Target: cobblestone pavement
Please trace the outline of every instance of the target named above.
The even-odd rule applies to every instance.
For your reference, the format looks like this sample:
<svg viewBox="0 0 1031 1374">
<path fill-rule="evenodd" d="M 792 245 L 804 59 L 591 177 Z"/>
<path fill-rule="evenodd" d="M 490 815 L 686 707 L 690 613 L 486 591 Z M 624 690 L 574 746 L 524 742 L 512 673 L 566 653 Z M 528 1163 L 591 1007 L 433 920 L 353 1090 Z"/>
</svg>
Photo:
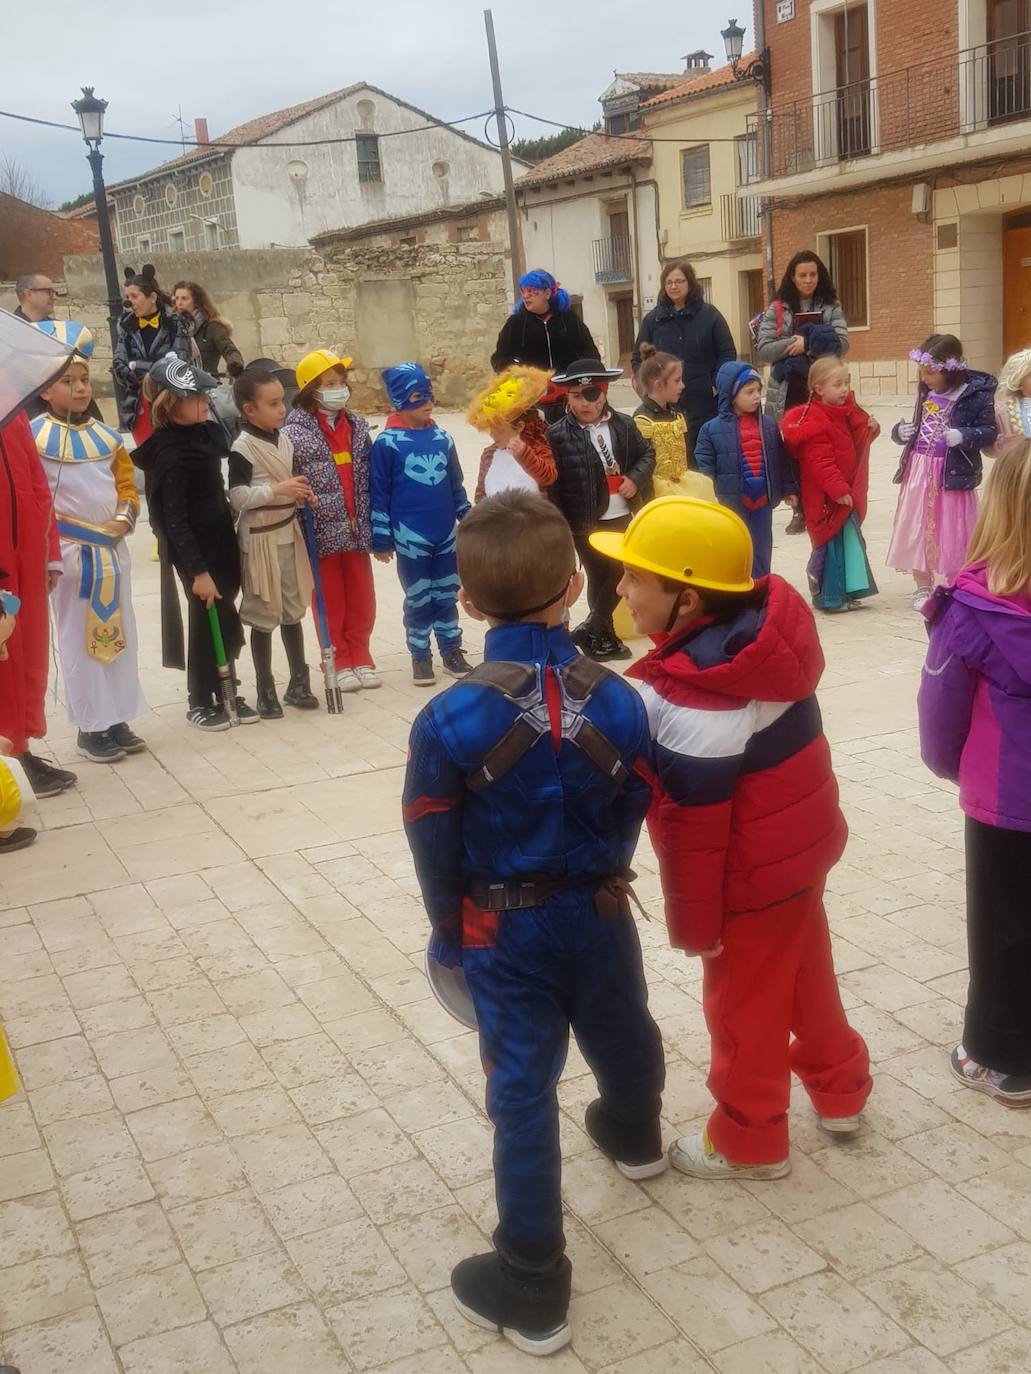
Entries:
<svg viewBox="0 0 1031 1374">
<path fill-rule="evenodd" d="M 186 727 L 182 676 L 160 669 L 156 570 L 145 526 L 133 537 L 149 716 L 136 723 L 151 751 L 111 769 L 76 760 L 61 708 L 54 708 L 53 750 L 80 773 L 80 789 L 39 806 L 44 832 L 33 849 L 6 857 L 0 875 L 0 1004 L 26 1091 L 0 1110 L 0 1325 L 3 1356 L 27 1374 L 321 1374 L 382 1368 L 396 1374 L 505 1373 L 527 1359 L 456 1316 L 447 1284 L 451 1264 L 485 1245 L 492 1225 L 491 1148 L 476 1041 L 436 1007 L 420 970 L 426 927 L 398 815 L 408 725 L 421 703 L 400 648 L 400 599 L 393 569 L 376 567 L 381 610 L 374 643 L 386 686 L 347 700 L 343 718 L 311 714 L 206 738 Z M 1006 1112 L 951 1080 L 945 1053 L 957 1037 L 965 991 L 961 827 L 953 790 L 930 777 L 918 761 L 913 700 L 925 636 L 905 579 L 882 570 L 893 494 L 891 444 L 878 443 L 868 533 L 883 595 L 860 613 L 821 623 L 829 666 L 820 692 L 853 838 L 830 879 L 828 901 L 845 1001 L 875 1058 L 876 1088 L 858 1139 L 829 1143 L 800 1095 L 793 1110 L 793 1174 L 780 1183 L 704 1183 L 669 1174 L 642 1187 L 621 1179 L 587 1142 L 580 1117 L 594 1087 L 574 1047 L 560 1088 L 569 1248 L 574 1262 L 574 1344 L 548 1367 L 625 1374 L 845 1374 L 990 1374 L 1031 1369 L 1031 1113 Z M 667 1046 L 666 1136 L 699 1126 L 707 1112 L 707 1042 L 699 1001 L 699 963 L 668 950 L 660 923 L 641 925 L 654 1006 Z M 805 541 L 783 537 L 778 513 L 776 566 L 800 584 Z M 660 911 L 653 860 L 641 844 L 641 897 Z M 457 419 L 453 426 L 470 473 L 480 445 Z M 466 642 L 475 655 L 483 636 L 472 624 Z"/>
</svg>

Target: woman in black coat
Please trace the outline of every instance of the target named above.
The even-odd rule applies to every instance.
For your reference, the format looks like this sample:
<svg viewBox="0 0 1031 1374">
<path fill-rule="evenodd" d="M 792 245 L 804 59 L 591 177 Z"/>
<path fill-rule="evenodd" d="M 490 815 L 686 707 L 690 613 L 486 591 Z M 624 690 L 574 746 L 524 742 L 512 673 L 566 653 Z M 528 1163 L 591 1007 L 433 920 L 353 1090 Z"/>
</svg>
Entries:
<svg viewBox="0 0 1031 1374">
<path fill-rule="evenodd" d="M 578 359 L 600 360 L 600 353 L 589 330 L 572 308 L 569 295 L 548 272 L 536 268 L 520 278 L 520 301 L 500 331 L 491 364 L 496 373 L 515 362 L 557 374 L 563 373 Z M 564 397 L 556 390 L 546 394 L 541 404 L 547 422 L 557 421 L 565 412 Z"/>
<path fill-rule="evenodd" d="M 123 388 L 123 402 L 119 417 L 121 426 L 131 431 L 137 444 L 144 442 L 152 432 L 148 405 L 142 393 L 143 381 L 155 363 L 170 354 L 186 360 L 190 355 L 189 340 L 183 332 L 177 315 L 155 279 L 153 266 L 145 265 L 140 274 L 129 277 L 125 289 L 125 301 L 128 308 L 118 324 L 118 335 L 114 356 L 114 371 Z"/>
<path fill-rule="evenodd" d="M 657 351 L 669 353 L 683 363 L 684 392 L 676 408 L 684 412 L 688 425 L 689 460 L 693 454 L 694 442 L 701 425 L 716 415 L 715 377 L 723 363 L 737 360 L 737 351 L 728 324 L 718 309 L 705 301 L 694 270 L 688 261 L 678 260 L 667 264 L 661 273 L 658 303 L 643 319 L 631 359 L 635 378 L 640 365 L 642 344 L 651 343 Z"/>
</svg>

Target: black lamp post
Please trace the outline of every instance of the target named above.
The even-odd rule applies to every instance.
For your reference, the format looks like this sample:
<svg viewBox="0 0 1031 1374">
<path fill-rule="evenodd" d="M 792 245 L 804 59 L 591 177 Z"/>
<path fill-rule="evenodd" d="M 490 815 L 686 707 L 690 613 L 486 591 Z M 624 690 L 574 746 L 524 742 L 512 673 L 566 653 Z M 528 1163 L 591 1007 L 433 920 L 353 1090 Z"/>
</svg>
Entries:
<svg viewBox="0 0 1031 1374">
<path fill-rule="evenodd" d="M 732 18 L 721 34 L 725 44 L 726 56 L 735 78 L 751 80 L 761 87 L 768 96 L 770 92 L 770 55 L 768 47 L 744 68 L 740 65 L 743 49 L 744 29 Z"/>
<path fill-rule="evenodd" d="M 71 103 L 78 118 L 83 136 L 89 150 L 87 156 L 92 171 L 94 196 L 108 299 L 109 327 L 113 354 L 117 344 L 118 324 L 122 310 L 120 289 L 111 232 L 108 204 L 103 176 L 103 156 L 100 150 L 103 134 L 103 122 L 108 102 L 96 97 L 92 87 L 83 87 L 81 98 Z M 112 372 L 116 401 L 121 415 L 123 398 L 122 388 L 117 375 Z"/>
</svg>

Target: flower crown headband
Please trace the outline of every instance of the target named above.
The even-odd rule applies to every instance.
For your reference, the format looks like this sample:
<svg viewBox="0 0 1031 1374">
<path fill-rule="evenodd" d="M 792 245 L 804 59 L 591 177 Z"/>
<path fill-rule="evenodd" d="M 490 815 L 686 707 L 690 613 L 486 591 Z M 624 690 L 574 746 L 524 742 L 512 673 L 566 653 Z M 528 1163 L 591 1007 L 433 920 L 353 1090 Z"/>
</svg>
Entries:
<svg viewBox="0 0 1031 1374">
<path fill-rule="evenodd" d="M 950 357 L 943 360 L 937 359 L 929 352 L 914 348 L 908 354 L 909 359 L 919 365 L 933 368 L 938 371 L 947 372 L 955 372 L 968 369 L 968 365 L 964 357 Z"/>
</svg>

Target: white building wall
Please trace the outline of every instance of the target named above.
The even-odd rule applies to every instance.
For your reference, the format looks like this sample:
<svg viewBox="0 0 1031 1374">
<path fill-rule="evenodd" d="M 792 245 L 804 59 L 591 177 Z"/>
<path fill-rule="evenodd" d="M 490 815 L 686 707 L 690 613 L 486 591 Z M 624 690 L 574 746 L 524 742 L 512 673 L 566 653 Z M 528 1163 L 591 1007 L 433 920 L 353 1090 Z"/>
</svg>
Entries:
<svg viewBox="0 0 1031 1374">
<path fill-rule="evenodd" d="M 232 175 L 240 247 L 303 246 L 312 236 L 331 230 L 431 210 L 443 204 L 473 201 L 483 193 L 495 195 L 504 191 L 500 154 L 444 127 L 398 136 L 388 136 L 399 130 L 420 128 L 427 118 L 379 93 L 360 88 L 354 93 L 274 134 L 261 147 L 240 149 L 232 155 Z M 378 134 L 382 181 L 375 183 L 359 182 L 355 143 L 289 148 L 292 143 L 353 136 L 358 131 Z"/>
</svg>

